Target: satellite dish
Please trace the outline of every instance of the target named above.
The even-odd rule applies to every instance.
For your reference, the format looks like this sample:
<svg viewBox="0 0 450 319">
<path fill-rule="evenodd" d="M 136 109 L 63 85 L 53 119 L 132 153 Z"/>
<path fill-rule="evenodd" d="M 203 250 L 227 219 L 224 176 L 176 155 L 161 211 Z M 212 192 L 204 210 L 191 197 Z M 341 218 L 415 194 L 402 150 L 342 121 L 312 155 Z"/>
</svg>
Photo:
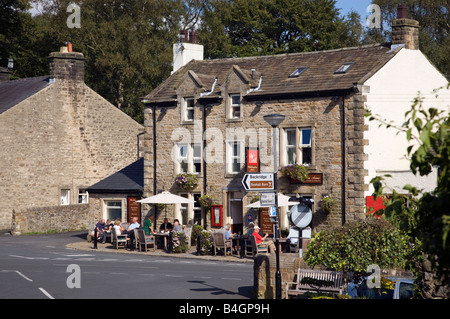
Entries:
<svg viewBox="0 0 450 319">
<path fill-rule="evenodd" d="M 311 209 L 307 206 L 303 204 L 298 204 L 293 206 L 290 210 L 290 219 L 291 221 L 296 227 L 301 228 L 307 227 L 310 223 L 312 219 L 312 213 Z"/>
</svg>

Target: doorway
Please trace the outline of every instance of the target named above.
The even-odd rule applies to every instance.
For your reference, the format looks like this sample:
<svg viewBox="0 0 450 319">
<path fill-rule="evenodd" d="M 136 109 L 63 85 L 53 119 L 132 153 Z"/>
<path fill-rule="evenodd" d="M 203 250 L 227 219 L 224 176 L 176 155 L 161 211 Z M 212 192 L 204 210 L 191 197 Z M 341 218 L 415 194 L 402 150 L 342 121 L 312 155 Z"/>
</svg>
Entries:
<svg viewBox="0 0 450 319">
<path fill-rule="evenodd" d="M 231 230 L 232 233 L 238 233 L 243 234 L 243 200 L 242 202 L 243 194 L 240 192 L 228 192 L 228 214 L 230 218 Z"/>
</svg>

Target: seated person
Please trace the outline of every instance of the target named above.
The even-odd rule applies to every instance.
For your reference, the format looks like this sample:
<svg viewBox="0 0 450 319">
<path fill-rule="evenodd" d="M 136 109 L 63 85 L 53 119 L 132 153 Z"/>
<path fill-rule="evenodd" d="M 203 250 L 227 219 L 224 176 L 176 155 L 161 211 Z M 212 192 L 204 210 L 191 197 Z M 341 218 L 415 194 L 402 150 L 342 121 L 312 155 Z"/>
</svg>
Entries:
<svg viewBox="0 0 450 319">
<path fill-rule="evenodd" d="M 155 233 L 154 230 L 153 225 L 154 215 L 149 215 L 144 222 L 143 226 L 144 234 L 148 236 Z"/>
<path fill-rule="evenodd" d="M 173 227 L 171 223 L 168 222 L 168 218 L 164 218 L 164 222 L 160 225 L 160 231 L 169 232 L 167 231 L 172 231 Z"/>
<path fill-rule="evenodd" d="M 178 232 L 183 231 L 183 229 L 181 225 L 180 224 L 178 219 L 175 219 L 174 222 L 173 231 L 177 231 Z"/>
<path fill-rule="evenodd" d="M 268 247 L 268 252 L 270 253 L 274 253 L 275 251 L 275 245 L 272 239 L 267 239 L 268 234 L 267 234 L 263 237 L 262 238 L 259 234 L 260 229 L 258 226 L 254 226 L 254 230 L 253 235 L 255 238 L 257 246 L 261 244 L 269 246 Z"/>
<path fill-rule="evenodd" d="M 114 223 L 114 226 L 113 226 L 115 230 L 117 236 L 118 236 L 122 234 L 122 232 L 125 232 L 125 229 L 122 227 L 120 219 L 116 219 Z"/>
<path fill-rule="evenodd" d="M 103 245 L 106 241 L 106 239 L 111 233 L 112 228 L 114 225 L 109 218 L 106 222 L 105 226 L 103 227 L 103 231 L 102 235 L 104 236 L 101 237 Z"/>
<path fill-rule="evenodd" d="M 140 224 L 136 221 L 138 221 L 138 218 L 137 217 L 133 217 L 133 222 L 132 222 L 127 230 L 128 234 L 128 238 L 130 238 L 130 242 L 129 242 L 131 246 L 130 248 L 133 248 L 133 244 L 135 239 L 134 230 L 140 227 Z"/>
<path fill-rule="evenodd" d="M 96 225 L 97 233 L 97 240 L 101 241 L 103 237 L 103 229 L 105 225 L 105 219 L 101 219 Z M 94 237 L 95 233 L 94 233 L 92 237 Z"/>
</svg>

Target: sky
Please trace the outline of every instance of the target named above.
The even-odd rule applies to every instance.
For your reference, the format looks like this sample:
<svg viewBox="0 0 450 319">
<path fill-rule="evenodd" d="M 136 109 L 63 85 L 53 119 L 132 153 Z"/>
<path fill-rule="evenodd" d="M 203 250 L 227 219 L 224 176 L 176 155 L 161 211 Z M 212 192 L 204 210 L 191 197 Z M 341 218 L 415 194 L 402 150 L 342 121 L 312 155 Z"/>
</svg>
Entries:
<svg viewBox="0 0 450 319">
<path fill-rule="evenodd" d="M 361 18 L 362 22 L 363 20 L 364 22 L 369 14 L 366 11 L 367 7 L 372 3 L 372 0 L 336 0 L 336 7 L 340 9 L 341 9 L 341 15 L 345 15 L 352 10 L 356 11 L 360 14 Z"/>
</svg>

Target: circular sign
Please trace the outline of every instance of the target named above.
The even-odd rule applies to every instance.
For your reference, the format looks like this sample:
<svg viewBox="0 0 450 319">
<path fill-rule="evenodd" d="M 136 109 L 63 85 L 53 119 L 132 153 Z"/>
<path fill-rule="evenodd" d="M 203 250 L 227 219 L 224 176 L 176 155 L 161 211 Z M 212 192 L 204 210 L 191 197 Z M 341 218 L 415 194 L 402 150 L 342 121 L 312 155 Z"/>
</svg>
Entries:
<svg viewBox="0 0 450 319">
<path fill-rule="evenodd" d="M 299 228 L 303 228 L 308 226 L 312 219 L 312 213 L 311 209 L 307 206 L 303 204 L 298 204 L 293 206 L 290 210 L 290 219 L 293 224 L 297 227 Z"/>
</svg>

